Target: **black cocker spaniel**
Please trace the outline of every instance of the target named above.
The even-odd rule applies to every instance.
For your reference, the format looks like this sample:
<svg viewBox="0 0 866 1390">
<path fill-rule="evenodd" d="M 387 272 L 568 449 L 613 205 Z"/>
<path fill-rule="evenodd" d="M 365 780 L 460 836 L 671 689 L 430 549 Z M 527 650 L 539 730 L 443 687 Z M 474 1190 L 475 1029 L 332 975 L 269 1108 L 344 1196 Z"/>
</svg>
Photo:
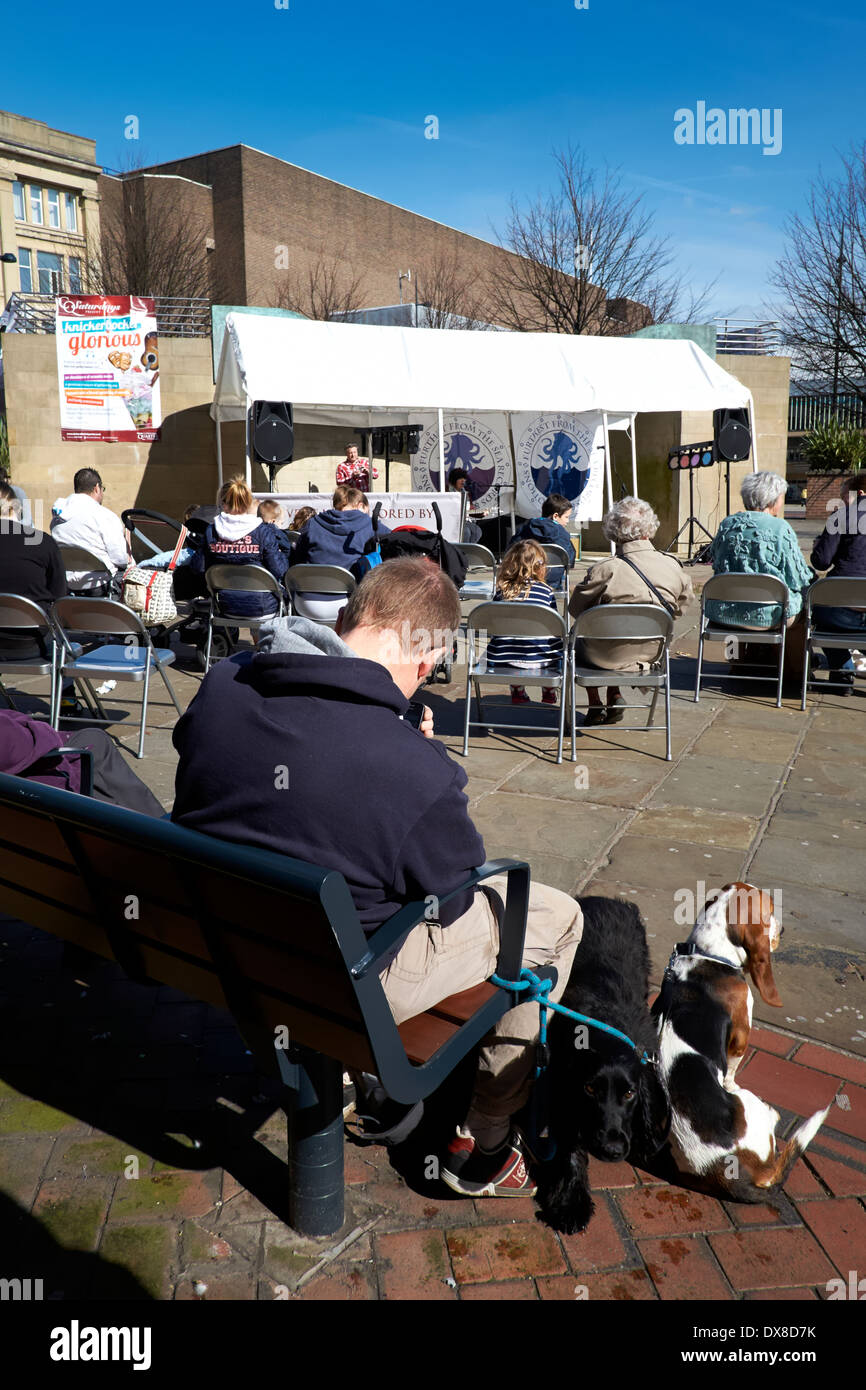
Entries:
<svg viewBox="0 0 866 1390">
<path fill-rule="evenodd" d="M 554 1156 L 538 1167 L 539 1218 L 560 1232 L 573 1233 L 586 1229 L 594 1209 L 587 1176 L 587 1155 L 612 1162 L 627 1160 L 645 1165 L 664 1143 L 670 1122 L 666 1096 L 652 1063 L 642 1063 L 634 1049 L 611 1035 L 553 1012 L 549 1025 L 550 1060 L 545 1099 L 550 1138 L 557 1148 Z M 562 1003 L 567 1008 L 617 1028 L 649 1055 L 654 1056 L 658 1036 L 647 1005 L 650 965 L 644 925 L 636 905 L 621 899 L 590 897 L 580 899 L 585 925 Z"/>
</svg>

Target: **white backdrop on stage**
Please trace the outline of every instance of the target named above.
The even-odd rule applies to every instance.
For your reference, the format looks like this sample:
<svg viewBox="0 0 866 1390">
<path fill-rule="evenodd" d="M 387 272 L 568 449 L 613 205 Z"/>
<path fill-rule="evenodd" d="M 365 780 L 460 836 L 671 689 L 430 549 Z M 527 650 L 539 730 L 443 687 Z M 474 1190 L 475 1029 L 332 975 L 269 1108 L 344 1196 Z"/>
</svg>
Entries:
<svg viewBox="0 0 866 1390">
<path fill-rule="evenodd" d="M 603 515 L 605 469 L 602 414 L 596 411 L 582 414 L 551 412 L 543 414 L 513 414 L 512 422 L 517 490 L 515 509 L 520 516 L 530 517 L 539 516 L 545 498 L 553 493 L 564 495 L 573 505 L 572 522 L 599 521 Z"/>
<path fill-rule="evenodd" d="M 444 428 L 446 481 L 453 469 L 462 468 L 469 474 L 472 507 L 481 510 L 496 509 L 500 488 L 502 511 L 508 511 L 513 485 L 513 472 L 506 417 L 504 413 L 445 413 L 443 417 Z M 414 412 L 412 420 L 423 425 L 418 451 L 412 458 L 412 482 L 415 489 L 425 492 L 439 492 L 439 437 L 436 413 Z"/>
<path fill-rule="evenodd" d="M 432 498 L 429 492 L 402 493 L 393 491 L 385 493 L 373 492 L 367 494 L 371 509 L 379 502 L 383 503 L 380 515 L 381 523 L 391 529 L 406 525 L 417 526 L 435 532 L 437 527 L 431 503 L 435 501 L 439 507 L 442 520 L 442 534 L 445 539 L 457 543 L 462 539 L 460 522 L 463 499 L 460 493 L 449 493 Z M 273 500 L 284 506 L 289 523 L 299 508 L 309 506 L 319 513 L 332 507 L 331 493 L 311 493 L 255 492 L 256 501 Z"/>
</svg>

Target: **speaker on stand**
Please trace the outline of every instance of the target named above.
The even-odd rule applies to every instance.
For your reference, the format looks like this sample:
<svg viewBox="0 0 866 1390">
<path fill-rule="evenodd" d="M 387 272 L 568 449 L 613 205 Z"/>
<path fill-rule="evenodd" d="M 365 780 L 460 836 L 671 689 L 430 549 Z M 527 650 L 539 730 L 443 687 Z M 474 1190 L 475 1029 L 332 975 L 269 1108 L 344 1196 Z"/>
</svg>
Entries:
<svg viewBox="0 0 866 1390">
<path fill-rule="evenodd" d="M 275 490 L 276 475 L 280 466 L 293 460 L 294 442 L 293 405 L 287 402 L 253 401 L 250 408 L 248 423 L 251 457 L 267 466 L 271 492 Z"/>
<path fill-rule="evenodd" d="M 725 462 L 726 470 L 726 515 L 730 515 L 730 463 L 743 461 L 747 459 L 751 450 L 752 440 L 749 412 L 747 408 L 738 409 L 722 408 L 714 411 L 713 418 L 714 437 L 713 444 L 717 458 Z"/>
</svg>

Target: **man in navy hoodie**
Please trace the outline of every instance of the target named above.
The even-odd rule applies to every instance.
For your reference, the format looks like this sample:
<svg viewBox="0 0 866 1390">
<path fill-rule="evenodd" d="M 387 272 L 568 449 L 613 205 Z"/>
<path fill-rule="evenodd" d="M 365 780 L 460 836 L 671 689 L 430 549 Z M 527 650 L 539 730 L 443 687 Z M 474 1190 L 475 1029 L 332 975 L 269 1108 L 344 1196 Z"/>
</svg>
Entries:
<svg viewBox="0 0 866 1390">
<path fill-rule="evenodd" d="M 424 559 L 392 560 L 367 574 L 342 612 L 338 635 L 302 618 L 278 619 L 256 649 L 216 664 L 173 733 L 179 759 L 173 819 L 190 829 L 282 853 L 342 872 L 350 889 L 364 930 L 371 934 L 406 903 L 454 892 L 486 858 L 483 843 L 468 814 L 465 773 L 440 743 L 404 721 L 411 697 L 450 645 L 461 616 L 457 591 L 448 577 Z M 482 1049 L 475 1091 L 465 1123 L 447 1148 L 440 1173 L 451 1188 L 467 1195 L 523 1195 L 534 1191 L 513 1117 L 529 1097 L 538 1027 L 538 1006 L 526 1004 L 506 1013 Z M 493 878 L 484 889 L 461 893 L 409 933 L 382 972 L 383 986 L 398 1023 L 423 1012 L 447 996 L 485 981 L 496 969 L 503 878 Z M 555 1001 L 564 991 L 582 928 L 581 910 L 573 898 L 533 883 L 523 964 L 556 967 Z M 274 771 L 280 766 L 288 771 L 288 789 Z"/>
<path fill-rule="evenodd" d="M 540 543 L 560 546 L 569 557 L 568 568 L 574 568 L 576 556 L 569 534 L 564 526 L 571 514 L 573 504 L 560 494 L 552 494 L 544 500 L 541 516 L 526 521 L 514 534 L 513 541 L 532 540 Z M 554 565 L 548 568 L 546 582 L 554 589 L 561 589 L 564 576 L 563 567 Z"/>
</svg>

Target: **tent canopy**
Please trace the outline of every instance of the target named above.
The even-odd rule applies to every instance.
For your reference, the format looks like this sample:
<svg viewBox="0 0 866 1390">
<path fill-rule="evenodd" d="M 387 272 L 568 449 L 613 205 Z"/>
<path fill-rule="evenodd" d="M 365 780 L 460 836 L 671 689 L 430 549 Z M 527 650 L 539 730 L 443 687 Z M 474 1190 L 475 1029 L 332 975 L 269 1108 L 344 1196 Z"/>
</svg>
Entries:
<svg viewBox="0 0 866 1390">
<path fill-rule="evenodd" d="M 407 424 L 413 411 L 522 412 L 539 413 L 604 411 L 621 415 L 668 411 L 703 411 L 750 406 L 749 389 L 715 363 L 693 341 L 405 328 L 281 318 L 253 314 L 228 315 L 211 411 L 215 421 L 244 420 L 250 400 L 292 401 L 297 423 L 367 425 L 374 413 L 377 423 Z"/>
</svg>

